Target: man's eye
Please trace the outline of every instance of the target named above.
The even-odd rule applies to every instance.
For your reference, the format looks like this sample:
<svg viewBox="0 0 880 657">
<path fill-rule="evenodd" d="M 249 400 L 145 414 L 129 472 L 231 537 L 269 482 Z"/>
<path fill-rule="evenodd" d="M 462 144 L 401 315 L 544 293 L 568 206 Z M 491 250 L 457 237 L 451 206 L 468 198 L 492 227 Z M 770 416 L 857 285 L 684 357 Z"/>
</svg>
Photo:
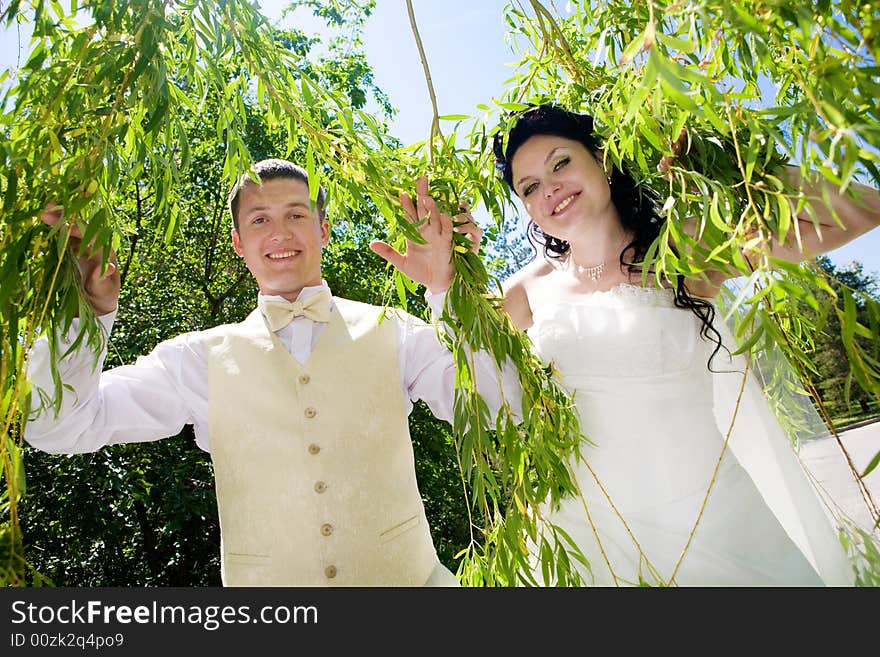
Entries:
<svg viewBox="0 0 880 657">
<path fill-rule="evenodd" d="M 558 171 L 565 167 L 570 161 L 570 157 L 565 157 L 561 159 L 554 165 L 554 171 Z"/>
<path fill-rule="evenodd" d="M 255 217 L 252 221 L 253 224 L 258 224 L 266 222 L 266 218 L 261 216 L 257 216 L 259 217 Z"/>
<path fill-rule="evenodd" d="M 537 183 L 531 183 L 524 188 L 523 189 L 523 196 L 527 196 L 533 192 L 538 187 Z"/>
</svg>

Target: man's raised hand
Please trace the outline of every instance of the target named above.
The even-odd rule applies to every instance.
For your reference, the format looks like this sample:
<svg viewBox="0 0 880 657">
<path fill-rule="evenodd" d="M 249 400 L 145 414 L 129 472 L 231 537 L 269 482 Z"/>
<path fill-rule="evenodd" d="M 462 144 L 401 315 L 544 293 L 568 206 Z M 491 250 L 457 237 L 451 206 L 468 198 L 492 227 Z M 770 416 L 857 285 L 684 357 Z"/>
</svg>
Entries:
<svg viewBox="0 0 880 657">
<path fill-rule="evenodd" d="M 424 285 L 432 294 L 446 291 L 451 284 L 455 272 L 452 260 L 453 243 L 453 232 L 465 233 L 470 239 L 472 252 L 477 253 L 483 232 L 474 222 L 467 207 L 462 207 L 463 212 L 452 217 L 440 211 L 435 201 L 429 194 L 428 178 L 420 177 L 417 182 L 417 197 L 415 202 L 407 193 L 401 193 L 400 199 L 406 220 L 410 222 L 427 243 L 420 244 L 407 239 L 404 253 L 399 252 L 387 243 L 377 240 L 370 242 L 370 248 L 409 278 Z"/>
<path fill-rule="evenodd" d="M 104 315 L 116 309 L 118 303 L 121 281 L 115 252 L 111 250 L 106 270 L 102 273 L 101 269 L 103 254 L 103 249 L 94 250 L 90 246 L 86 252 L 78 256 L 78 263 L 80 271 L 84 294 L 97 315 Z M 63 208 L 51 202 L 40 217 L 43 222 L 50 226 L 54 226 L 63 220 Z M 74 254 L 79 254 L 82 238 L 82 233 L 74 223 L 65 228 L 70 231 L 68 243 Z"/>
</svg>

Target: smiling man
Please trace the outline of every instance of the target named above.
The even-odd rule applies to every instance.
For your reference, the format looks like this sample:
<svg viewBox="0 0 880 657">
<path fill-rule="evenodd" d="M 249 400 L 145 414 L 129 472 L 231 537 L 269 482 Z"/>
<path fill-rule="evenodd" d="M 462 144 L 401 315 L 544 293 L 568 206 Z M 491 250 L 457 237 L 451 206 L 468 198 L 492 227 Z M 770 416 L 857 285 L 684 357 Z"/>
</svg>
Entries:
<svg viewBox="0 0 880 657">
<path fill-rule="evenodd" d="M 333 296 L 321 275 L 321 254 L 330 237 L 322 189 L 313 205 L 306 172 L 289 161 L 272 159 L 255 164 L 260 184 L 243 175 L 229 195 L 233 244 L 259 285 L 258 306 L 243 322 L 185 334 L 164 342 L 135 363 L 101 372 L 91 370 L 93 354 L 77 350 L 59 363 L 60 378 L 67 386 L 57 418 L 47 409 L 28 422 L 25 438 L 35 447 L 55 454 L 93 451 L 110 444 L 148 441 L 178 434 L 185 424 L 193 424 L 198 445 L 212 454 L 220 519 L 222 579 L 227 586 L 456 586 L 458 580 L 438 561 L 416 480 L 407 418 L 414 399 L 424 400 L 438 418 L 452 420 L 455 376 L 452 356 L 437 338 L 436 327 L 400 311 L 379 322 L 383 309 Z M 428 300 L 437 317 L 454 272 L 451 260 L 453 220 L 437 210 L 425 179 L 419 179 L 416 203 L 407 195 L 400 196 L 404 211 L 428 242 L 409 246 L 403 255 L 376 241 L 370 247 L 428 289 Z M 119 295 L 119 278 L 114 266 L 100 274 L 100 252 L 81 257 L 84 291 L 110 334 Z M 500 408 L 502 390 L 519 394 L 514 369 L 498 371 L 489 354 L 477 353 L 479 391 L 493 410 Z M 42 339 L 32 353 L 29 374 L 33 385 L 53 394 L 48 344 Z M 470 235 L 476 249 L 481 231 L 469 221 L 459 228 Z M 61 220 L 57 210 L 43 217 L 48 224 Z"/>
<path fill-rule="evenodd" d="M 284 160 L 268 160 L 257 164 L 257 170 L 261 176 L 262 184 L 258 185 L 244 176 L 231 192 L 229 203 L 233 220 L 232 239 L 236 253 L 242 257 L 259 284 L 261 294 L 281 296 L 292 302 L 303 288 L 321 284 L 321 254 L 329 239 L 329 225 L 324 216 L 324 194 L 322 189 L 314 209 L 310 201 L 308 183 L 305 172 Z"/>
</svg>

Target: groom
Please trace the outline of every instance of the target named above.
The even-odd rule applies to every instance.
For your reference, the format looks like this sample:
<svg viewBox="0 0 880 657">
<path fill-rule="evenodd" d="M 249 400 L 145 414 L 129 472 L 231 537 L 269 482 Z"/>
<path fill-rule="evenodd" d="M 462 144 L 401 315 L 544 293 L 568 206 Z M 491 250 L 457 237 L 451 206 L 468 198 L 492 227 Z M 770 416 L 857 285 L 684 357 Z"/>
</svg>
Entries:
<svg viewBox="0 0 880 657">
<path fill-rule="evenodd" d="M 109 444 L 149 441 L 177 434 L 187 422 L 193 424 L 198 445 L 211 453 L 221 531 L 221 576 L 226 586 L 385 586 L 458 585 L 457 578 L 438 561 L 416 480 L 407 417 L 415 399 L 423 399 L 439 418 L 451 420 L 456 372 L 451 355 L 438 339 L 435 327 L 400 311 L 380 322 L 381 308 L 332 296 L 321 274 L 321 254 L 330 237 L 322 189 L 311 204 L 306 171 L 288 161 L 272 159 L 255 164 L 261 184 L 243 175 L 229 194 L 233 246 L 259 284 L 258 306 L 243 322 L 185 334 L 164 342 L 134 363 L 102 372 L 91 368 L 94 355 L 80 349 L 57 363 L 66 390 L 58 417 L 45 409 L 27 424 L 25 438 L 34 447 L 53 453 L 88 452 Z M 427 245 L 409 244 L 404 255 L 376 241 L 370 247 L 428 289 L 428 300 L 437 318 L 452 277 L 452 219 L 438 211 L 424 178 L 419 180 L 416 204 L 407 194 L 400 197 L 405 213 L 427 240 Z M 80 257 L 84 292 L 109 334 L 121 287 L 113 256 L 108 271 L 101 273 L 101 252 Z M 477 353 L 479 390 L 494 411 L 500 407 L 499 377 L 505 390 L 516 390 L 515 372 L 499 373 L 488 353 Z M 28 370 L 33 386 L 53 391 L 48 343 L 43 339 L 35 347 Z M 470 222 L 461 227 L 477 248 L 481 231 Z M 47 224 L 61 220 L 58 211 L 43 216 Z"/>
</svg>

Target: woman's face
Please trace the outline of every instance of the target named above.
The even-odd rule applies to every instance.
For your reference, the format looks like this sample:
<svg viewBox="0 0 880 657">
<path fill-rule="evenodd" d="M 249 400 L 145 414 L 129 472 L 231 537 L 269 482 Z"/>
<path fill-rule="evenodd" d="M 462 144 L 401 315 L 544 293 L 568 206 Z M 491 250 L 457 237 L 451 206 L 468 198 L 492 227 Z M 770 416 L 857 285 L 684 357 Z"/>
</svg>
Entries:
<svg viewBox="0 0 880 657">
<path fill-rule="evenodd" d="M 534 135 L 525 141 L 515 153 L 511 161 L 512 178 L 515 192 L 523 202 L 528 213 L 545 234 L 570 241 L 570 236 L 598 213 L 605 213 L 611 203 L 610 191 L 603 167 L 590 151 L 580 142 L 559 136 L 547 135 Z"/>
</svg>

